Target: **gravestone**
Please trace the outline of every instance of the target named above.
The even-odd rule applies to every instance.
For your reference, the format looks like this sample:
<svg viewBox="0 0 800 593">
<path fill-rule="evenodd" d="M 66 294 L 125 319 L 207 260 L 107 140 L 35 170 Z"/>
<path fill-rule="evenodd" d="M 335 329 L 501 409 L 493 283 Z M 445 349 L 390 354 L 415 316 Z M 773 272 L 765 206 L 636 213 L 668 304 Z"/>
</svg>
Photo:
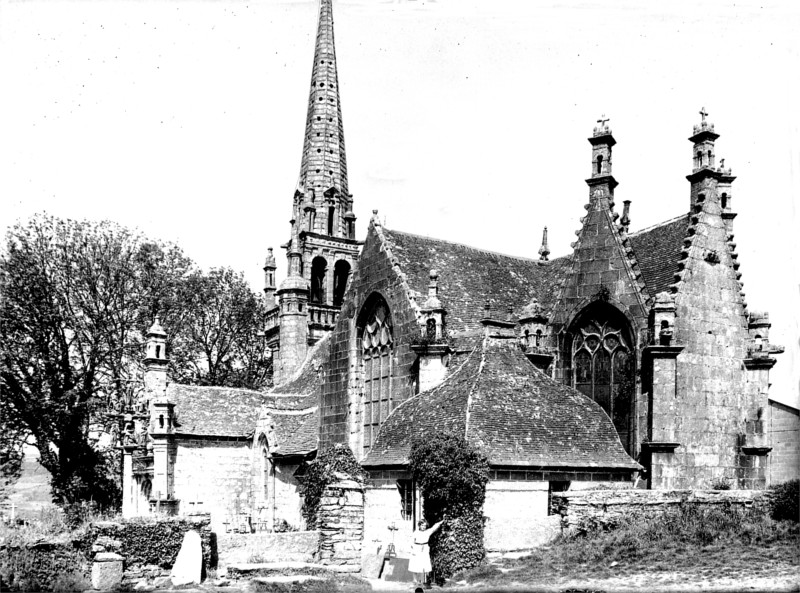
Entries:
<svg viewBox="0 0 800 593">
<path fill-rule="evenodd" d="M 170 577 L 173 586 L 177 586 L 201 582 L 202 562 L 203 564 L 202 553 L 201 539 L 198 531 L 190 530 L 185 535 L 179 552 L 171 572 Z"/>
<path fill-rule="evenodd" d="M 393 558 L 389 558 L 386 562 L 383 569 L 382 579 L 386 581 L 395 582 L 414 582 L 415 579 L 413 574 L 408 569 L 410 559 L 397 557 Z"/>
</svg>

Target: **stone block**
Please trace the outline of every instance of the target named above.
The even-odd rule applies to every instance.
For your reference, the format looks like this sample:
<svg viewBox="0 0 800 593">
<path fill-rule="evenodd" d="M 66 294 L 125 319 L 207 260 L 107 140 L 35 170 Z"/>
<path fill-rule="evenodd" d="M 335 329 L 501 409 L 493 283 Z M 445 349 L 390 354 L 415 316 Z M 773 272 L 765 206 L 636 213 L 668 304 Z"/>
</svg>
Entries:
<svg viewBox="0 0 800 593">
<path fill-rule="evenodd" d="M 124 558 L 116 553 L 103 552 L 96 555 L 92 565 L 91 582 L 94 589 L 105 591 L 115 589 L 121 584 L 123 576 L 123 566 Z"/>
</svg>

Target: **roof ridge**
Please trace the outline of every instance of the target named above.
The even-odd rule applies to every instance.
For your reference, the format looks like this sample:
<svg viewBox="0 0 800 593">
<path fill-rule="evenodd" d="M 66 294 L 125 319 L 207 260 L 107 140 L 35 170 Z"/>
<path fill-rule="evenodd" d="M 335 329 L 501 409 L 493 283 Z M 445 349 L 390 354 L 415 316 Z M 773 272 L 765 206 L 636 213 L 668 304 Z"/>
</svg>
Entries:
<svg viewBox="0 0 800 593">
<path fill-rule="evenodd" d="M 465 429 L 464 438 L 467 439 L 469 432 L 469 426 L 471 413 L 470 409 L 472 404 L 473 394 L 477 385 L 486 363 L 486 352 L 489 338 L 486 334 L 481 344 L 481 359 L 479 367 L 472 385 L 468 393 L 465 411 Z"/>
<path fill-rule="evenodd" d="M 384 422 L 384 426 L 397 411 L 410 402 L 417 400 L 424 394 L 429 394 L 441 387 L 451 378 L 457 375 L 471 358 L 477 349 L 479 347 L 475 346 L 469 353 L 457 368 L 451 373 L 439 384 L 425 391 L 421 391 L 405 400 L 392 410 Z"/>
<path fill-rule="evenodd" d="M 243 393 L 248 393 L 257 394 L 265 396 L 270 396 L 270 392 L 252 389 L 232 387 L 213 385 L 205 385 L 189 384 L 177 382 L 170 382 L 167 386 L 183 387 L 205 389 L 223 390 L 240 392 Z"/>
<path fill-rule="evenodd" d="M 387 228 L 384 226 L 384 230 L 390 233 L 399 233 L 407 236 L 424 239 L 431 241 L 436 241 L 482 253 L 504 257 L 538 264 L 541 260 L 504 253 L 476 247 L 465 244 L 429 236 L 412 233 L 405 231 Z M 553 259 L 548 260 L 548 265 L 556 261 L 570 258 L 570 253 Z"/>
<path fill-rule="evenodd" d="M 672 223 L 684 218 L 688 217 L 690 213 L 687 212 L 673 218 L 650 226 L 631 233 L 627 233 L 628 237 L 633 237 L 655 229 Z"/>
</svg>

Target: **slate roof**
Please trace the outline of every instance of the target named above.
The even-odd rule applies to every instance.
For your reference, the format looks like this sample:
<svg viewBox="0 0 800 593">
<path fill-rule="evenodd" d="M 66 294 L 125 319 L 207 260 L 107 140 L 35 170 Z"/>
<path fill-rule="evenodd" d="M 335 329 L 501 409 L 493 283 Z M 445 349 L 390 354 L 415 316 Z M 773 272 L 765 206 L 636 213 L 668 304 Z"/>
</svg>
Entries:
<svg viewBox="0 0 800 593">
<path fill-rule="evenodd" d="M 318 445 L 319 415 L 318 406 L 298 413 L 292 414 L 270 412 L 275 425 L 275 445 L 272 451 L 272 455 L 302 455 L 316 450 Z"/>
<path fill-rule="evenodd" d="M 175 404 L 178 423 L 175 433 L 181 435 L 235 437 L 249 437 L 253 432 L 260 407 L 266 402 L 269 396 L 262 392 L 224 387 L 185 385 L 172 383 L 167 386 L 167 399 Z"/>
<path fill-rule="evenodd" d="M 658 293 L 669 290 L 670 285 L 675 282 L 674 276 L 679 270 L 678 264 L 689 224 L 689 215 L 685 214 L 654 226 L 628 235 L 650 296 L 655 297 Z"/>
<path fill-rule="evenodd" d="M 392 412 L 381 429 L 374 445 L 363 462 L 365 466 L 403 465 L 407 463 L 412 440 L 415 436 L 438 431 L 453 431 L 462 433 L 486 455 L 491 465 L 506 466 L 635 469 L 639 467 L 626 453 L 610 420 L 600 406 L 573 388 L 558 383 L 534 367 L 519 349 L 515 340 L 486 338 L 460 364 L 443 383 L 404 402 Z"/>
<path fill-rule="evenodd" d="M 286 382 L 273 388 L 267 395 L 264 405 L 265 411 L 269 413 L 274 424 L 275 438 L 275 447 L 272 451 L 273 455 L 288 455 L 305 454 L 317 449 L 320 417 L 318 403 L 318 389 L 321 384 L 320 369 L 328 355 L 330 339 L 330 333 L 313 346 L 300 369 Z"/>
<path fill-rule="evenodd" d="M 535 260 L 500 254 L 446 241 L 388 229 L 384 227 L 382 231 L 393 254 L 398 260 L 411 288 L 421 295 L 420 305 L 427 294 L 430 269 L 439 271 L 439 297 L 446 309 L 448 329 L 457 332 L 468 332 L 480 328 L 480 321 L 484 316 L 484 305 L 487 299 L 491 302 L 491 309 L 497 316 L 504 317 L 509 306 L 513 307 L 513 315 L 518 315 L 522 308 L 535 296 L 546 312 L 553 306 L 560 285 L 571 266 L 571 256 L 559 258 L 546 263 Z"/>
</svg>

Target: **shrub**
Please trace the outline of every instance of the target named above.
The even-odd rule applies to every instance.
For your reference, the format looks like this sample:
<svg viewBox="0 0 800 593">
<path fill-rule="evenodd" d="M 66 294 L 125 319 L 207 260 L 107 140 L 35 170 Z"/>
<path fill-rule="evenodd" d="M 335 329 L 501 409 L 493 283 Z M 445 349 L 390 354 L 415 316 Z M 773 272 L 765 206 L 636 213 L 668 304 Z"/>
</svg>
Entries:
<svg viewBox="0 0 800 593">
<path fill-rule="evenodd" d="M 731 490 L 732 485 L 732 481 L 725 477 L 721 477 L 712 481 L 711 486 L 712 490 L 723 491 Z"/>
<path fill-rule="evenodd" d="M 36 542 L 7 544 L 0 547 L 0 580 L 3 584 L 3 590 L 16 591 L 81 591 L 88 588 L 87 582 L 89 571 L 88 559 L 71 541 L 46 541 L 40 540 Z"/>
<path fill-rule="evenodd" d="M 315 525 L 318 506 L 326 485 L 336 482 L 339 478 L 335 474 L 344 474 L 349 478 L 361 482 L 365 481 L 366 474 L 356 460 L 351 450 L 344 444 L 334 444 L 321 454 L 308 466 L 301 490 L 303 497 L 302 513 L 306 521 L 308 529 L 313 529 Z"/>
<path fill-rule="evenodd" d="M 483 542 L 484 522 L 482 511 L 489 474 L 488 462 L 484 456 L 470 445 L 463 436 L 447 433 L 439 433 L 413 441 L 410 456 L 410 468 L 414 478 L 421 488 L 424 499 L 424 514 L 427 521 L 432 524 L 444 519 L 443 527 L 431 538 L 432 563 L 437 582 L 441 583 L 455 573 L 477 566 L 486 556 Z"/>
<path fill-rule="evenodd" d="M 771 517 L 775 520 L 790 520 L 796 522 L 800 521 L 800 480 L 795 479 L 776 485 L 771 488 L 773 492 L 773 500 L 771 506 Z"/>
</svg>

